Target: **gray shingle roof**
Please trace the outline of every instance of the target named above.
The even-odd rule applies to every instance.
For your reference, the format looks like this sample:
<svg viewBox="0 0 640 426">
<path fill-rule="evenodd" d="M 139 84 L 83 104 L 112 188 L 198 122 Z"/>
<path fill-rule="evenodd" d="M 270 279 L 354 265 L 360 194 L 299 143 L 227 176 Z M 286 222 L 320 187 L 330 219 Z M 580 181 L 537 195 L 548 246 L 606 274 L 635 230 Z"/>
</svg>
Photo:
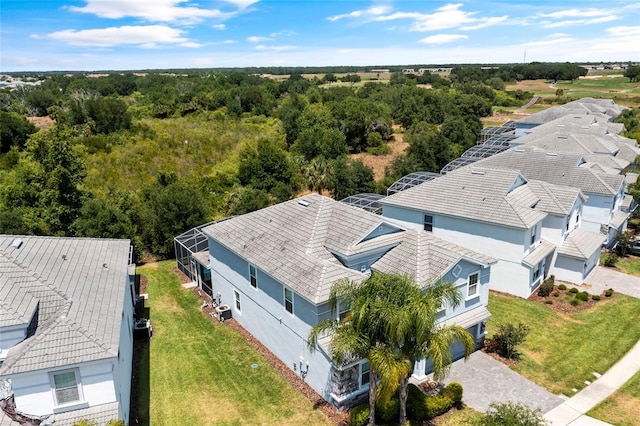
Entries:
<svg viewBox="0 0 640 426">
<path fill-rule="evenodd" d="M 565 240 L 558 250 L 558 255 L 562 255 L 582 259 L 588 259 L 595 251 L 599 249 L 606 240 L 607 236 L 602 234 L 593 232 L 578 228 L 570 232 Z"/>
<path fill-rule="evenodd" d="M 54 367 L 118 356 L 120 327 L 128 273 L 130 244 L 128 240 L 93 239 L 22 236 L 23 244 L 18 250 L 10 246 L 14 237 L 0 234 L 0 278 L 39 301 L 40 311 L 38 328 L 34 335 L 12 348 L 0 370 L 0 375 L 4 375 Z"/>
<path fill-rule="evenodd" d="M 565 215 L 569 214 L 572 208 L 578 199 L 585 201 L 586 198 L 579 189 L 572 187 L 560 185 L 554 185 L 547 182 L 536 180 L 529 180 L 527 186 L 537 196 L 539 200 L 535 207 L 537 209 L 548 213 Z"/>
<path fill-rule="evenodd" d="M 547 255 L 554 251 L 556 247 L 554 244 L 543 239 L 541 239 L 541 242 L 533 251 L 523 258 L 522 262 L 530 267 L 534 267 L 540 263 Z"/>
<path fill-rule="evenodd" d="M 619 133 L 625 129 L 623 123 L 616 123 L 609 121 L 609 117 L 605 117 L 597 115 L 572 114 L 568 114 L 551 121 L 541 124 L 533 129 L 532 133 L 522 138 L 529 138 L 533 135 L 539 137 L 561 131 L 567 132 L 573 134 L 590 134 L 602 136 Z"/>
<path fill-rule="evenodd" d="M 557 119 L 567 115 L 601 115 L 605 120 L 614 118 L 618 116 L 624 108 L 619 106 L 611 100 L 603 100 L 591 98 L 583 98 L 560 106 L 552 107 L 529 116 L 517 121 L 516 124 L 521 123 L 543 124 Z"/>
<path fill-rule="evenodd" d="M 543 219 L 545 214 L 535 210 L 512 201 L 507 196 L 512 189 L 517 186 L 519 181 L 523 179 L 519 172 L 515 171 L 494 169 L 486 167 L 476 167 L 478 163 L 449 173 L 439 178 L 395 194 L 381 200 L 381 204 L 400 206 L 427 212 L 459 217 L 485 222 L 500 224 L 505 226 L 528 229 Z"/>
<path fill-rule="evenodd" d="M 203 229 L 204 233 L 247 260 L 278 281 L 291 288 L 297 293 L 316 304 L 326 301 L 333 283 L 343 278 L 359 281 L 365 279 L 368 275 L 345 267 L 332 253 L 347 255 L 365 252 L 376 249 L 387 250 L 386 256 L 413 244 L 421 253 L 425 250 L 451 250 L 458 254 L 448 254 L 449 258 L 466 256 L 482 263 L 491 263 L 491 258 L 433 237 L 423 239 L 415 235 L 417 231 L 402 231 L 362 241 L 361 240 L 383 223 L 390 223 L 379 216 L 316 194 L 312 194 L 282 203 L 254 212 L 211 225 Z M 415 280 L 434 278 L 443 272 L 442 262 L 438 262 L 434 253 L 426 264 L 420 264 L 420 275 Z M 392 260 L 375 265 L 381 272 L 392 265 Z M 415 250 L 406 257 L 405 262 L 413 262 L 410 256 L 419 256 Z"/>
<path fill-rule="evenodd" d="M 616 212 L 611 220 L 609 225 L 614 228 L 619 229 L 629 217 L 631 213 L 621 211 L 617 211 L 619 212 Z"/>
<path fill-rule="evenodd" d="M 584 163 L 583 157 L 577 154 L 555 153 L 550 153 L 535 147 L 522 146 L 515 149 L 508 150 L 486 159 L 482 159 L 472 167 L 488 167 L 500 169 L 520 171 L 528 179 L 541 180 L 552 184 L 580 188 L 586 196 L 590 193 L 606 195 L 614 195 L 618 193 L 624 182 L 624 177 L 620 175 L 612 175 L 604 174 L 579 166 Z"/>
</svg>

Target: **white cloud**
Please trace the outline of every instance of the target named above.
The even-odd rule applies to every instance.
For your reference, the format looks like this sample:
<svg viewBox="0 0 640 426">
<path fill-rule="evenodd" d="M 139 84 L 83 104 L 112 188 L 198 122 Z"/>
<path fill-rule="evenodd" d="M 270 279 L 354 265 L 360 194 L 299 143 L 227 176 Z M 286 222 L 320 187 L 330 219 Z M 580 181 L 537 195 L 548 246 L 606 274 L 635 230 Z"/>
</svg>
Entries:
<svg viewBox="0 0 640 426">
<path fill-rule="evenodd" d="M 149 26 L 131 26 L 113 27 L 101 29 L 79 30 L 68 29 L 51 33 L 46 36 L 48 38 L 76 46 L 84 46 L 107 47 L 119 45 L 140 45 L 146 48 L 155 48 L 158 43 L 176 44 L 179 43 L 189 43 L 189 40 L 182 36 L 184 31 L 160 25 L 151 25 Z"/>
<path fill-rule="evenodd" d="M 357 10 L 346 14 L 342 14 L 328 17 L 327 19 L 330 21 L 335 21 L 348 18 L 360 18 L 362 17 L 369 18 L 377 16 L 382 15 L 389 12 L 391 8 L 387 6 L 376 6 L 363 10 Z"/>
<path fill-rule="evenodd" d="M 399 11 L 391 13 L 391 8 L 384 6 L 372 8 L 364 10 L 357 10 L 347 14 L 333 16 L 328 18 L 331 21 L 348 18 L 355 19 L 361 19 L 367 22 L 382 22 L 407 19 L 413 21 L 409 30 L 420 32 L 435 31 L 453 28 L 460 28 L 464 30 L 475 30 L 503 23 L 507 21 L 509 17 L 506 15 L 495 17 L 475 17 L 479 12 L 471 12 L 462 10 L 464 4 L 460 3 L 447 4 L 438 8 L 432 13 L 408 12 Z"/>
<path fill-rule="evenodd" d="M 206 45 L 203 44 L 194 42 L 182 42 L 184 43 L 179 43 L 178 46 L 188 48 L 200 48 Z"/>
<path fill-rule="evenodd" d="M 154 22 L 176 22 L 189 23 L 200 22 L 204 19 L 209 18 L 227 18 L 233 16 L 233 13 L 225 13 L 217 9 L 205 9 L 194 6 L 181 6 L 180 3 L 188 3 L 189 0 L 98 0 L 86 0 L 86 5 L 82 7 L 73 6 L 69 6 L 68 10 L 81 13 L 93 14 L 102 18 L 117 19 L 128 17 L 132 17 Z"/>
<path fill-rule="evenodd" d="M 235 40 L 227 39 L 229 40 L 225 40 L 224 39 L 223 44 L 232 44 L 238 42 Z"/>
<path fill-rule="evenodd" d="M 549 13 L 540 13 L 535 16 L 543 19 L 540 23 L 543 28 L 555 28 L 582 25 L 588 25 L 608 22 L 620 19 L 619 13 L 620 9 L 606 9 L 588 8 L 582 9 L 575 8 L 571 9 L 567 9 Z"/>
<path fill-rule="evenodd" d="M 431 36 L 419 40 L 419 43 L 428 44 L 443 44 L 450 43 L 457 40 L 467 39 L 468 36 L 460 34 L 439 34 Z"/>
<path fill-rule="evenodd" d="M 247 36 L 247 41 L 254 43 L 258 43 L 266 41 L 270 41 L 273 40 L 273 39 L 269 37 L 257 36 L 249 36 L 248 38 Z"/>
<path fill-rule="evenodd" d="M 598 9 L 592 8 L 586 9 L 571 9 L 555 12 L 544 14 L 539 14 L 540 17 L 556 19 L 565 18 L 588 17 L 596 17 L 610 14 L 609 10 Z"/>
<path fill-rule="evenodd" d="M 587 25 L 608 22 L 620 19 L 614 15 L 604 16 L 596 18 L 588 19 L 578 19 L 572 20 L 554 21 L 556 22 L 549 21 L 545 21 L 541 22 L 543 28 L 555 28 L 572 26 L 581 25 Z"/>
<path fill-rule="evenodd" d="M 214 29 L 222 31 L 226 29 L 226 25 L 224 24 L 216 24 L 211 27 L 214 28 Z"/>
<path fill-rule="evenodd" d="M 564 35 L 559 37 L 550 36 L 543 40 L 527 42 L 522 44 L 525 47 L 540 47 L 557 45 L 572 42 L 574 41 L 574 38 Z"/>
<path fill-rule="evenodd" d="M 230 3 L 236 6 L 241 9 L 244 9 L 253 4 L 258 2 L 260 0 L 224 0 L 225 2 Z"/>
<path fill-rule="evenodd" d="M 272 51 L 284 51 L 296 49 L 296 46 L 287 45 L 279 46 L 258 45 L 254 48 L 257 50 Z"/>
</svg>

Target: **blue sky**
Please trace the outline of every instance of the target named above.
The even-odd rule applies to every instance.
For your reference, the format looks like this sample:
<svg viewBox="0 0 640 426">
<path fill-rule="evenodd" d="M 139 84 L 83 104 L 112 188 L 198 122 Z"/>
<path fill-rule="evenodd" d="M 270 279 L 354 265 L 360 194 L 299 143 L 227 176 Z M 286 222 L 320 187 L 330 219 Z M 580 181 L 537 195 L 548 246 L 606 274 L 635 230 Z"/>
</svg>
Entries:
<svg viewBox="0 0 640 426">
<path fill-rule="evenodd" d="M 221 1 L 199 0 L 0 0 L 0 72 L 24 70 L 116 70 L 160 68 L 275 66 L 374 65 L 473 63 L 513 63 L 525 61 L 583 62 L 640 60 L 640 2 L 616 0 L 520 1 L 401 1 L 229 0 Z"/>
</svg>

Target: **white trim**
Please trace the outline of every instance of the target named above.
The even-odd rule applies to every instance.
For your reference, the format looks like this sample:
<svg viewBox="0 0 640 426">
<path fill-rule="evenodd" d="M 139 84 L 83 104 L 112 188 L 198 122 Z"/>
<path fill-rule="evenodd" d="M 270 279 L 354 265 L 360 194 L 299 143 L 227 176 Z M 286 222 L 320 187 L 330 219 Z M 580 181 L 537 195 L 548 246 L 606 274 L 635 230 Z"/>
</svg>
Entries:
<svg viewBox="0 0 640 426">
<path fill-rule="evenodd" d="M 456 264 L 454 268 L 452 270 L 452 272 L 451 272 L 454 277 L 457 278 L 459 277 L 462 270 L 462 267 L 458 264 Z"/>
<path fill-rule="evenodd" d="M 258 268 L 254 265 L 251 263 L 249 263 L 249 282 L 251 287 L 257 290 L 258 288 L 258 281 L 257 274 Z M 255 281 L 255 287 L 254 285 L 252 281 Z M 253 269 L 253 273 L 252 275 L 252 271 Z"/>
<path fill-rule="evenodd" d="M 233 290 L 234 296 L 234 302 L 233 307 L 236 312 L 241 313 L 241 294 L 238 290 L 234 288 Z"/>
</svg>

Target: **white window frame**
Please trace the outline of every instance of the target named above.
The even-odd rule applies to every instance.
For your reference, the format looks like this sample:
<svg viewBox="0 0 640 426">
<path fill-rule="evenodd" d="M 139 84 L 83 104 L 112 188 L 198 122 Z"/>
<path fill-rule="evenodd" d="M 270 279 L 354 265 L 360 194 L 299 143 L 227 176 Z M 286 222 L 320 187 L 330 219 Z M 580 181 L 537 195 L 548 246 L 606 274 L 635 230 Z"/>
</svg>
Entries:
<svg viewBox="0 0 640 426">
<path fill-rule="evenodd" d="M 467 296 L 466 298 L 467 300 L 475 298 L 479 296 L 480 294 L 480 271 L 476 271 L 468 275 L 467 280 L 466 288 L 467 292 Z M 471 282 L 471 278 L 472 276 L 476 276 L 476 282 L 472 285 Z M 475 290 L 473 294 L 470 293 L 472 286 L 475 286 Z"/>
<path fill-rule="evenodd" d="M 286 287 L 283 288 L 284 303 L 284 307 L 286 311 L 293 315 L 294 309 L 294 291 Z M 290 299 L 287 298 L 287 292 L 289 292 L 291 296 L 290 295 Z M 288 302 L 290 305 L 290 310 L 288 307 Z"/>
<path fill-rule="evenodd" d="M 423 230 L 427 231 L 428 232 L 433 232 L 433 215 L 425 214 L 423 216 Z M 429 220 L 426 219 L 429 218 Z"/>
<path fill-rule="evenodd" d="M 69 369 L 55 371 L 49 373 L 50 381 L 51 388 L 54 400 L 55 407 L 63 407 L 72 406 L 84 403 L 84 396 L 82 390 L 82 386 L 80 380 L 79 381 L 80 375 L 78 368 L 73 368 Z M 58 391 L 62 391 L 74 388 L 70 386 L 63 388 L 57 389 L 55 382 L 55 377 L 63 374 L 67 374 L 73 372 L 76 385 L 75 386 L 77 393 L 77 399 L 61 402 L 59 400 Z"/>
<path fill-rule="evenodd" d="M 535 243 L 537 239 L 536 237 L 537 235 L 537 225 L 532 228 L 531 241 L 531 242 L 530 246 L 534 246 Z"/>
<path fill-rule="evenodd" d="M 258 288 L 257 269 L 255 265 L 251 264 L 249 264 L 249 281 L 251 286 L 256 289 Z"/>
<path fill-rule="evenodd" d="M 458 264 L 456 264 L 452 271 L 452 275 L 453 277 L 458 278 L 459 277 L 461 272 L 462 272 L 462 267 Z"/>
<path fill-rule="evenodd" d="M 239 291 L 235 289 L 233 290 L 234 296 L 234 307 L 236 311 L 241 312 L 241 295 Z"/>
<path fill-rule="evenodd" d="M 359 377 L 358 375 L 359 387 L 361 388 L 365 386 L 368 386 L 370 382 L 370 366 L 369 362 L 365 360 L 365 361 L 359 364 L 359 371 L 358 369 Z M 366 374 L 367 381 L 366 382 L 362 381 Z M 365 369 L 365 365 L 366 367 L 366 372 Z"/>
</svg>

